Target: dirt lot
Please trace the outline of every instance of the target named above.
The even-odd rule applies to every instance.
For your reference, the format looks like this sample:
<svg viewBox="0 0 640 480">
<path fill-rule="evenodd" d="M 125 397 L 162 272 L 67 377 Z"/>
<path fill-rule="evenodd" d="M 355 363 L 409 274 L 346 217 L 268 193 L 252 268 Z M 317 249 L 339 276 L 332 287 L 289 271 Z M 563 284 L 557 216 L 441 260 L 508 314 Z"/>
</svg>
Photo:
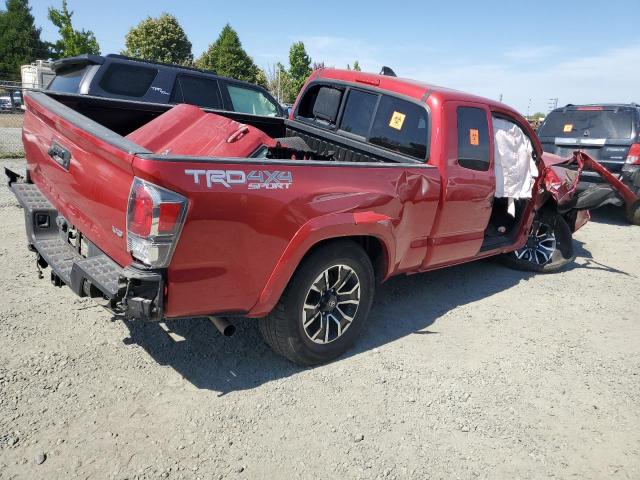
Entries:
<svg viewBox="0 0 640 480">
<path fill-rule="evenodd" d="M 23 121 L 23 114 L 18 112 L 19 113 L 0 113 L 0 128 L 21 128 Z"/>
<path fill-rule="evenodd" d="M 123 323 L 95 304 L 37 278 L 34 258 L 26 249 L 22 213 L 4 184 L 0 190 L 0 287 L 0 478 L 387 478 L 392 479 L 515 478 L 640 479 L 640 332 L 638 295 L 640 291 L 640 227 L 627 226 L 615 209 L 597 213 L 596 219 L 577 234 L 578 261 L 574 267 L 557 275 L 530 275 L 507 269 L 493 262 L 481 262 L 416 276 L 395 278 L 380 288 L 367 329 L 352 354 L 326 366 L 303 370 L 274 355 L 262 344 L 255 321 L 240 321 L 237 336 L 226 340 L 207 321 L 198 319 L 164 324 Z M 2 161 L 4 165 L 21 168 L 23 161 Z"/>
<path fill-rule="evenodd" d="M 0 113 L 0 159 L 11 158 L 24 155 L 24 150 L 21 137 L 21 131 L 24 115 L 17 113 Z"/>
</svg>

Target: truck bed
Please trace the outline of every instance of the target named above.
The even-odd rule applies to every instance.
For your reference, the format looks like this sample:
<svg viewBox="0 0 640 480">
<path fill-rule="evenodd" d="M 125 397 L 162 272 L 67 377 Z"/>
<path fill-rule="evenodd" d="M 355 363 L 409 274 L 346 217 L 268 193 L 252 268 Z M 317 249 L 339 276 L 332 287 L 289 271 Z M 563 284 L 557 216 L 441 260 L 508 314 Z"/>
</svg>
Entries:
<svg viewBox="0 0 640 480">
<path fill-rule="evenodd" d="M 136 108 L 101 99 L 92 105 L 89 98 L 32 93 L 27 96 L 28 109 L 24 127 L 24 140 L 28 163 L 28 183 L 34 184 L 55 211 L 51 221 L 60 216 L 109 259 L 121 268 L 138 268 L 127 249 L 126 234 L 127 201 L 134 176 L 185 196 L 189 203 L 186 219 L 170 265 L 161 275 L 167 290 L 162 316 L 172 317 L 226 313 L 261 316 L 272 308 L 305 252 L 323 239 L 344 236 L 361 237 L 385 259 L 383 276 L 418 268 L 425 257 L 427 239 L 436 214 L 440 193 L 440 177 L 436 168 L 426 164 L 388 161 L 328 161 L 256 158 L 229 158 L 157 154 L 127 139 L 122 134 L 128 134 L 166 110 L 166 106 L 140 105 Z M 247 180 L 226 185 L 207 181 L 220 175 Z M 269 126 L 284 129 L 282 119 L 268 118 Z M 123 125 L 116 118 L 129 118 Z M 119 132 L 108 128 L 117 124 Z"/>
</svg>

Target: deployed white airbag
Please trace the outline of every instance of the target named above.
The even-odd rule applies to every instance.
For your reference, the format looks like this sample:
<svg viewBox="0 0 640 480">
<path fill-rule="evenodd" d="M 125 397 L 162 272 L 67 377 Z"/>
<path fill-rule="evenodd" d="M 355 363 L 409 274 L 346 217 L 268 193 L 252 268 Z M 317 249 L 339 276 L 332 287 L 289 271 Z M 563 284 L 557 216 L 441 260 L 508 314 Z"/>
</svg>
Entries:
<svg viewBox="0 0 640 480">
<path fill-rule="evenodd" d="M 531 198 L 534 180 L 539 174 L 532 154 L 533 148 L 530 141 L 521 128 L 512 122 L 494 116 L 493 121 L 494 137 L 494 158 L 496 185 L 495 197 L 499 198 L 506 197 L 511 199 L 526 198 Z"/>
</svg>

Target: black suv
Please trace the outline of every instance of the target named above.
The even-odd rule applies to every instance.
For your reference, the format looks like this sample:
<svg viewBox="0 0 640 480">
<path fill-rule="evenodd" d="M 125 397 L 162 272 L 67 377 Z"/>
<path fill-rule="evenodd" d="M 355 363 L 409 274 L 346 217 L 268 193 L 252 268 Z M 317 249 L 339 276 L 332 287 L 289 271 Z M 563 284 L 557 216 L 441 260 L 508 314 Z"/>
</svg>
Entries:
<svg viewBox="0 0 640 480">
<path fill-rule="evenodd" d="M 187 67 L 129 58 L 124 56 L 111 54 L 106 56 L 86 55 L 62 59 L 53 63 L 52 67 L 56 75 L 48 87 L 51 91 L 111 98 L 160 104 L 170 104 L 187 103 L 210 109 L 232 111 L 248 114 L 277 117 L 284 116 L 284 111 L 275 99 L 263 88 L 253 84 L 219 76 L 214 72 Z"/>
<path fill-rule="evenodd" d="M 631 188 L 636 194 L 640 193 L 640 106 L 634 103 L 629 104 L 611 104 L 569 105 L 556 109 L 549 113 L 537 131 L 544 151 L 563 156 L 569 156 L 575 150 L 582 150 L 599 162 Z M 609 203 L 621 206 L 622 202 L 596 172 L 584 171 L 581 177 L 580 190 L 591 189 L 590 193 L 601 197 L 601 205 Z"/>
</svg>

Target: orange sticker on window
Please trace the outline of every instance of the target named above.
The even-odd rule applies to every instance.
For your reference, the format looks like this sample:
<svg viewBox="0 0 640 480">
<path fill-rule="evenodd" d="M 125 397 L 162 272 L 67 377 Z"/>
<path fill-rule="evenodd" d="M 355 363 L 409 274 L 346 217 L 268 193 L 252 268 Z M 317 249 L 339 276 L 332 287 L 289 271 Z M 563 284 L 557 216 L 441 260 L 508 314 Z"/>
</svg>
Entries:
<svg viewBox="0 0 640 480">
<path fill-rule="evenodd" d="M 479 144 L 479 131 L 476 129 L 470 129 L 469 132 L 469 140 L 471 145 L 478 146 Z"/>
<path fill-rule="evenodd" d="M 563 132 L 568 133 L 572 131 L 573 127 L 573 125 L 571 124 L 565 124 L 563 128 Z"/>
<path fill-rule="evenodd" d="M 397 130 L 401 130 L 406 116 L 405 114 L 395 111 L 394 111 L 389 122 L 389 127 L 393 128 Z"/>
</svg>

